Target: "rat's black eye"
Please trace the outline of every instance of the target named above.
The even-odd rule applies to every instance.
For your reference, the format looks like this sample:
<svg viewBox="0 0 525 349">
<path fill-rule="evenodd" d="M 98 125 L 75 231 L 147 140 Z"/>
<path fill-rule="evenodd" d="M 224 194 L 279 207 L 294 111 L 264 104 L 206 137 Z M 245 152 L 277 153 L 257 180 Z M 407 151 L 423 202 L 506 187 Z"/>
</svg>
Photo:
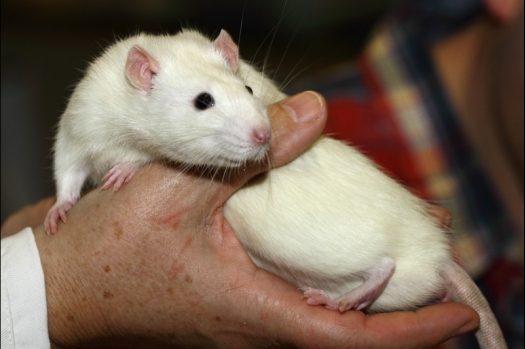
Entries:
<svg viewBox="0 0 525 349">
<path fill-rule="evenodd" d="M 195 98 L 194 103 L 195 107 L 200 110 L 205 110 L 215 105 L 215 103 L 214 98 L 208 93 L 204 92 L 200 94 Z"/>
<path fill-rule="evenodd" d="M 245 86 L 249 93 L 253 95 L 253 91 L 251 87 L 246 85 L 247 86 Z"/>
</svg>

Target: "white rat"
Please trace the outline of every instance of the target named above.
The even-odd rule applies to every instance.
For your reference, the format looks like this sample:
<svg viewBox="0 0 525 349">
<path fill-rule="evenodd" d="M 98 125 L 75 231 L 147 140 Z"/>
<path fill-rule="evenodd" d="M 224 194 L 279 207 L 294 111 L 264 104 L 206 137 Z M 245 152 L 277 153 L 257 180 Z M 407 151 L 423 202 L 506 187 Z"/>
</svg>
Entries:
<svg viewBox="0 0 525 349">
<path fill-rule="evenodd" d="M 452 259 L 449 240 L 430 213 L 427 205 L 381 171 L 368 159 L 353 148 L 338 141 L 323 136 L 301 156 L 289 164 L 258 177 L 234 194 L 224 206 L 225 215 L 255 264 L 302 288 L 309 304 L 321 304 L 330 309 L 342 311 L 356 309 L 374 312 L 412 309 L 448 297 L 472 307 L 479 313 L 481 322 L 477 337 L 483 349 L 506 348 L 502 333 L 486 301 L 471 279 Z M 234 167 L 248 161 L 263 159 L 272 136 L 264 106 L 285 97 L 271 82 L 239 58 L 237 46 L 224 30 L 214 42 L 193 31 L 184 31 L 178 35 L 161 37 L 140 35 L 118 42 L 93 63 L 76 89 L 61 120 L 55 148 L 55 173 L 59 199 L 46 218 L 46 231 L 56 233 L 59 219 L 66 220 L 66 212 L 78 199 L 82 185 L 89 175 L 96 181 L 107 180 L 103 188 L 120 188 L 144 163 L 164 158 L 190 165 L 204 165 L 216 167 Z"/>
<path fill-rule="evenodd" d="M 91 64 L 84 77 L 77 86 L 60 121 L 55 145 L 54 170 L 57 189 L 57 201 L 46 216 L 45 229 L 50 235 L 57 232 L 59 220 L 67 221 L 66 213 L 78 200 L 84 183 L 89 176 L 96 184 L 105 179 L 104 188 L 119 189 L 122 184 L 130 180 L 139 168 L 154 159 L 167 159 L 189 165 L 204 165 L 220 167 L 235 167 L 246 161 L 263 159 L 269 146 L 271 131 L 265 107 L 259 99 L 253 98 L 251 94 L 267 90 L 268 79 L 261 82 L 260 76 L 250 66 L 239 60 L 237 46 L 224 30 L 213 43 L 196 31 L 185 31 L 175 36 L 154 36 L 141 34 L 116 43 Z"/>
</svg>

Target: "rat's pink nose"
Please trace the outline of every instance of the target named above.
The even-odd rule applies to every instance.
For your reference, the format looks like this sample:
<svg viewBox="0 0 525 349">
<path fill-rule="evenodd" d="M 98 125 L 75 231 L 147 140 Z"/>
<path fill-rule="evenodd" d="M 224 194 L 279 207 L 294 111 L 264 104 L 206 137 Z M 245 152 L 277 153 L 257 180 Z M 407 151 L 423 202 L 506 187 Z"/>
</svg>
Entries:
<svg viewBox="0 0 525 349">
<path fill-rule="evenodd" d="M 263 127 L 259 128 L 258 128 L 253 131 L 253 138 L 255 142 L 255 143 L 263 145 L 269 142 L 271 138 L 271 132 L 270 128 Z"/>
</svg>

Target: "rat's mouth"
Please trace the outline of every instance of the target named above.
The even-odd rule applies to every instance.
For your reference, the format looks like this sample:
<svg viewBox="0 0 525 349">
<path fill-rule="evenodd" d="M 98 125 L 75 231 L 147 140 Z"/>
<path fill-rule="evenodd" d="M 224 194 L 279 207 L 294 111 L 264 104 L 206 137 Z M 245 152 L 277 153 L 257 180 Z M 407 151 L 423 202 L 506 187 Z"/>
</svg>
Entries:
<svg viewBox="0 0 525 349">
<path fill-rule="evenodd" d="M 269 142 L 267 143 L 257 151 L 256 155 L 253 157 L 253 161 L 259 161 L 263 160 L 268 152 L 270 147 L 270 143 Z"/>
<path fill-rule="evenodd" d="M 244 148 L 243 151 L 238 154 L 230 156 L 220 155 L 222 154 L 217 155 L 214 160 L 219 163 L 217 165 L 225 167 L 239 167 L 248 163 L 256 163 L 264 160 L 269 149 L 269 143 L 268 145 L 263 146 L 258 149 L 250 149 Z"/>
</svg>

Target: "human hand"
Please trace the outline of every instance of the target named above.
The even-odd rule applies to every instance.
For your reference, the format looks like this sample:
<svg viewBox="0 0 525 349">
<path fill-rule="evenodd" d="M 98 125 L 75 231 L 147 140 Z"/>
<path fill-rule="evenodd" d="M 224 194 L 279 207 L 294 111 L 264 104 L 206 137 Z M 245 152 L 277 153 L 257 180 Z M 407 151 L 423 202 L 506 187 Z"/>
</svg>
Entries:
<svg viewBox="0 0 525 349">
<path fill-rule="evenodd" d="M 24 207 L 15 213 L 8 217 L 2 225 L 1 232 L 1 237 L 3 238 L 14 234 L 26 227 L 34 228 L 43 223 L 46 215 L 48 211 L 56 201 L 56 197 L 52 196 L 42 200 L 35 204 L 29 205 Z"/>
<path fill-rule="evenodd" d="M 132 181 L 117 192 L 96 190 L 83 197 L 69 212 L 67 224 L 61 224 L 58 235 L 47 237 L 42 226 L 35 229 L 35 236 L 45 274 L 50 336 L 53 344 L 66 347 L 81 344 L 126 346 L 136 348 L 201 347 L 238 348 L 271 346 L 311 348 L 356 348 L 363 347 L 414 348 L 431 347 L 453 336 L 476 328 L 479 320 L 475 312 L 466 306 L 450 303 L 429 306 L 414 312 L 367 315 L 356 310 L 342 314 L 306 304 L 297 288 L 255 266 L 239 243 L 222 213 L 222 205 L 233 192 L 264 168 L 249 167 L 234 176 L 209 178 L 180 172 L 169 167 L 153 164 L 140 170 Z M 287 102 L 288 108 L 282 108 L 282 102 L 270 108 L 274 138 L 271 149 L 271 163 L 277 167 L 296 157 L 319 136 L 326 118 L 324 102 L 316 107 L 318 99 L 310 94 L 299 98 Z M 314 112 L 315 120 L 297 123 L 290 118 L 287 111 L 300 118 L 306 116 L 299 106 Z"/>
</svg>

